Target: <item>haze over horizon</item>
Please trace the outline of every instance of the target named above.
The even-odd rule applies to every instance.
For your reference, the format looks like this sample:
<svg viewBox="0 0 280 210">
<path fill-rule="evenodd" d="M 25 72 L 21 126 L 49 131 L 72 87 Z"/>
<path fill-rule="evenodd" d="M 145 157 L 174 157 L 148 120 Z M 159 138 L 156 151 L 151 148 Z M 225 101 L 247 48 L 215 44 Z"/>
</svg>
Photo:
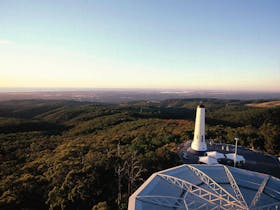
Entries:
<svg viewBox="0 0 280 210">
<path fill-rule="evenodd" d="M 224 1 L 180 0 L 172 1 L 168 0 L 118 1 L 109 0 L 99 1 L 69 1 L 65 0 L 53 1 L 18 0 L 0 1 L 0 88 L 4 89 L 11 88 L 146 88 L 215 90 L 256 91 L 280 91 L 280 2 L 276 0 L 248 0 Z"/>
</svg>

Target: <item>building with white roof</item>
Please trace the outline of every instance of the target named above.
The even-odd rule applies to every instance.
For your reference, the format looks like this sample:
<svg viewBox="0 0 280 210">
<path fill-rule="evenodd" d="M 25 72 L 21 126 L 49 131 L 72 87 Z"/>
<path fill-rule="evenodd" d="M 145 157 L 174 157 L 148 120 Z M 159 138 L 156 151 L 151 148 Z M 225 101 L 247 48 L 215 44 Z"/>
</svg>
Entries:
<svg viewBox="0 0 280 210">
<path fill-rule="evenodd" d="M 220 153 L 216 151 L 208 151 L 210 152 L 206 152 L 206 155 L 210 157 L 214 158 L 218 160 L 219 159 L 225 158 L 225 155 L 222 153 Z"/>
<path fill-rule="evenodd" d="M 217 159 L 209 156 L 200 156 L 199 159 L 199 163 L 202 163 L 211 165 L 218 164 Z"/>
<path fill-rule="evenodd" d="M 241 155 L 240 155 L 233 153 L 227 153 L 229 154 L 225 154 L 226 158 L 234 161 L 236 157 L 236 162 L 240 162 L 241 164 L 241 162 L 245 163 L 245 158 Z"/>
</svg>

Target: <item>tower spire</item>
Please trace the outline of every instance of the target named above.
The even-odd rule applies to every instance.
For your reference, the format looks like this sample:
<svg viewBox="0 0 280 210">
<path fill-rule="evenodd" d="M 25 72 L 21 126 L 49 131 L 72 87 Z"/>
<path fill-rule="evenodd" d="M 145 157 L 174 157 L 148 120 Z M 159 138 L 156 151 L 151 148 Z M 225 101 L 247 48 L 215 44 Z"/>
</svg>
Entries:
<svg viewBox="0 0 280 210">
<path fill-rule="evenodd" d="M 203 152 L 207 151 L 207 147 L 205 139 L 205 107 L 201 102 L 197 107 L 196 115 L 195 126 L 194 137 L 191 145 L 191 149 L 195 151 L 202 152 Z"/>
</svg>

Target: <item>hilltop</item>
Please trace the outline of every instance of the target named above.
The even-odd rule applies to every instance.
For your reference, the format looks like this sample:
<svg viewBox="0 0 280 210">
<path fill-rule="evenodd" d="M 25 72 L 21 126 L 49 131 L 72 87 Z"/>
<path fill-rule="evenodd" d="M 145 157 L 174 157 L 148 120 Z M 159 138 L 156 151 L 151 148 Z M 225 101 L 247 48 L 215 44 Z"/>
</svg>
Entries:
<svg viewBox="0 0 280 210">
<path fill-rule="evenodd" d="M 124 102 L 118 104 L 58 100 L 16 100 L 0 102 L 0 209 L 97 209 L 102 207 L 110 209 L 126 209 L 127 198 L 151 173 L 180 164 L 180 159 L 177 154 L 177 147 L 183 142 L 192 139 L 196 106 L 202 99 L 206 107 L 206 131 L 207 139 L 212 139 L 217 142 L 233 143 L 233 138 L 238 135 L 241 145 L 265 151 L 278 156 L 280 152 L 279 132 L 280 124 L 280 108 L 259 108 L 246 106 L 246 104 L 258 102 L 253 100 L 247 101 L 243 100 L 195 98 L 196 99 L 170 99 L 161 101 L 147 100 Z"/>
<path fill-rule="evenodd" d="M 255 103 L 247 104 L 247 106 L 256 107 L 264 108 L 279 107 L 280 105 L 280 101 L 266 101 L 268 102 Z"/>
</svg>

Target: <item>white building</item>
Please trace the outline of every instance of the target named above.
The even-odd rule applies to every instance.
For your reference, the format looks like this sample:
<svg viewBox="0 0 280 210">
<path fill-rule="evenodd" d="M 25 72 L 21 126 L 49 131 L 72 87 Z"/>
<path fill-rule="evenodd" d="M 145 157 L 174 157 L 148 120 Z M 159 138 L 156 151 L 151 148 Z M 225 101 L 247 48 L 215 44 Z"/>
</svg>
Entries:
<svg viewBox="0 0 280 210">
<path fill-rule="evenodd" d="M 245 162 L 245 158 L 241 155 L 240 155 L 233 153 L 229 153 L 224 155 L 227 157 L 225 158 L 235 161 L 235 159 L 237 163 L 241 163 L 244 164 Z"/>
<path fill-rule="evenodd" d="M 220 159 L 225 158 L 225 155 L 216 151 L 208 151 L 210 152 L 206 152 L 206 155 L 209 157 L 215 158 L 216 160 Z"/>
<path fill-rule="evenodd" d="M 199 163 L 202 163 L 210 165 L 218 164 L 217 159 L 209 156 L 200 156 L 199 159 Z"/>
</svg>

